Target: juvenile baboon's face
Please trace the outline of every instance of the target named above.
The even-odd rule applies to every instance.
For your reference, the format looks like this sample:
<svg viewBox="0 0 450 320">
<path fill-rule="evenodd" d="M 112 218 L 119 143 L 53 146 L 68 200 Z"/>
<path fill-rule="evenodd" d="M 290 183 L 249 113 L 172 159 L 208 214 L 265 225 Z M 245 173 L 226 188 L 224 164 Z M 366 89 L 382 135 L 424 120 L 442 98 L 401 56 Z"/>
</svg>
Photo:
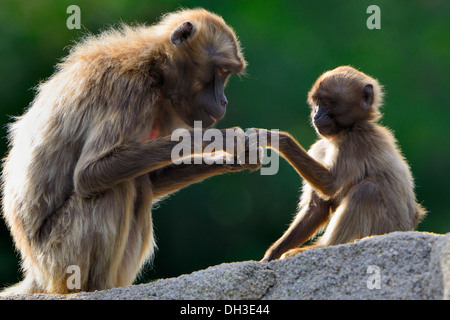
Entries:
<svg viewBox="0 0 450 320">
<path fill-rule="evenodd" d="M 344 129 L 350 129 L 359 122 L 373 120 L 377 116 L 378 112 L 377 105 L 374 105 L 375 97 L 375 90 L 380 91 L 378 83 L 373 79 L 350 67 L 339 67 L 324 74 L 318 79 L 310 91 L 308 97 L 308 102 L 311 108 L 311 117 L 312 123 L 320 135 L 326 137 L 332 137 L 336 135 Z"/>
</svg>

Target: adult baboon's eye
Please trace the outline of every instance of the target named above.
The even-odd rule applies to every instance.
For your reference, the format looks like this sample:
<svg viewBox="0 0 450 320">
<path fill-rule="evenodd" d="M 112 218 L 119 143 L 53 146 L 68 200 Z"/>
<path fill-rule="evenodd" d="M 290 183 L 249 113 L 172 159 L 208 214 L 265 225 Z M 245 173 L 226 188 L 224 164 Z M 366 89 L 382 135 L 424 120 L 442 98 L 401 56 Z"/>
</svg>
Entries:
<svg viewBox="0 0 450 320">
<path fill-rule="evenodd" d="M 228 74 L 230 72 L 227 68 L 221 67 L 223 68 L 219 68 L 218 71 L 218 75 L 221 76 L 225 74 Z"/>
<path fill-rule="evenodd" d="M 320 104 L 324 107 L 329 108 L 331 105 L 330 101 L 326 100 L 323 101 L 322 100 Z"/>
</svg>

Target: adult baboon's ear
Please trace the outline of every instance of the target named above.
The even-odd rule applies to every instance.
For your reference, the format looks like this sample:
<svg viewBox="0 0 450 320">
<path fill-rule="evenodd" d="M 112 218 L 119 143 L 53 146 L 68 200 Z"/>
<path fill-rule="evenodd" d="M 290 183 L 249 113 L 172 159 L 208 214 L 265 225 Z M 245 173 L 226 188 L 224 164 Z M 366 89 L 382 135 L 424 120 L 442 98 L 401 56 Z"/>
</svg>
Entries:
<svg viewBox="0 0 450 320">
<path fill-rule="evenodd" d="M 369 109 L 372 105 L 374 101 L 374 89 L 372 84 L 365 84 L 363 88 L 363 106 L 365 109 Z"/>
<path fill-rule="evenodd" d="M 181 45 L 185 42 L 193 35 L 194 31 L 194 27 L 192 23 L 188 21 L 186 21 L 181 24 L 174 29 L 170 37 L 170 39 L 171 43 L 177 46 Z"/>
</svg>

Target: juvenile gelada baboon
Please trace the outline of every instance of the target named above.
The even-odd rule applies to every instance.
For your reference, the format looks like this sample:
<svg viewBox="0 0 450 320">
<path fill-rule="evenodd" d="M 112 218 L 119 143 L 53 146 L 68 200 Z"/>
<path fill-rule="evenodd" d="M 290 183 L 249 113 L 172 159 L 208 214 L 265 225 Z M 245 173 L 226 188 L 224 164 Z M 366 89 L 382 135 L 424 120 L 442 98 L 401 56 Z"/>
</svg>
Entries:
<svg viewBox="0 0 450 320">
<path fill-rule="evenodd" d="M 6 290 L 4 294 L 25 293 L 69 293 L 66 281 L 71 274 L 67 272 L 69 266 L 74 265 L 80 269 L 80 291 L 98 290 L 131 284 L 145 261 L 151 258 L 155 247 L 150 209 L 153 201 L 190 184 L 220 173 L 248 168 L 244 165 L 210 164 L 172 165 L 171 150 L 180 141 L 171 141 L 171 133 L 178 128 L 192 128 L 194 121 L 202 121 L 203 126 L 210 126 L 225 115 L 227 101 L 223 90 L 230 75 L 242 73 L 246 66 L 239 43 L 233 30 L 218 16 L 202 9 L 183 10 L 165 15 L 158 24 L 151 26 L 124 26 L 119 30 L 112 29 L 97 36 L 90 36 L 74 46 L 69 54 L 59 65 L 55 74 L 37 87 L 37 95 L 28 110 L 11 125 L 9 133 L 10 151 L 5 161 L 2 175 L 3 213 L 21 256 L 24 281 Z"/>
<path fill-rule="evenodd" d="M 310 248 L 347 243 L 363 237 L 391 232 L 412 230 L 424 215 L 426 211 L 416 202 L 413 179 L 409 167 L 400 152 L 393 134 L 386 128 L 376 123 L 381 115 L 379 111 L 383 95 L 381 86 L 376 80 L 348 66 L 343 66 L 327 72 L 320 76 L 308 94 L 312 122 L 317 132 L 322 137 L 306 152 L 288 133 L 280 132 L 278 136 L 279 151 L 304 179 L 304 184 L 298 214 L 284 235 L 268 249 L 262 261 L 268 261 L 291 256 Z M 314 235 L 326 225 L 324 233 L 312 246 L 296 248 Z"/>
</svg>

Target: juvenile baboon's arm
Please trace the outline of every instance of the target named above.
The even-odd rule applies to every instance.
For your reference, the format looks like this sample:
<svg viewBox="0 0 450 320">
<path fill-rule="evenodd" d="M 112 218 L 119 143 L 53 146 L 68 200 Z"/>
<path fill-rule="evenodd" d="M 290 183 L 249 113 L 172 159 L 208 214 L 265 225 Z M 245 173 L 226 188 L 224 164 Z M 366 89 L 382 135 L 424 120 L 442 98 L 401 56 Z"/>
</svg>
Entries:
<svg viewBox="0 0 450 320">
<path fill-rule="evenodd" d="M 302 244 L 314 235 L 317 231 L 322 226 L 327 222 L 330 208 L 330 202 L 319 197 L 314 191 L 311 191 L 311 200 L 297 215 L 295 219 L 280 239 L 277 240 L 266 252 L 263 259 L 260 261 L 266 262 L 280 258 L 284 253 L 290 249 L 295 248 Z"/>
<path fill-rule="evenodd" d="M 338 190 L 335 184 L 335 179 L 329 169 L 309 155 L 301 145 L 289 134 L 285 132 L 280 132 L 268 131 L 269 135 L 268 136 L 267 146 L 276 150 L 285 158 L 306 181 L 318 192 L 325 198 L 331 198 Z M 278 147 L 270 140 L 278 137 Z"/>
</svg>

